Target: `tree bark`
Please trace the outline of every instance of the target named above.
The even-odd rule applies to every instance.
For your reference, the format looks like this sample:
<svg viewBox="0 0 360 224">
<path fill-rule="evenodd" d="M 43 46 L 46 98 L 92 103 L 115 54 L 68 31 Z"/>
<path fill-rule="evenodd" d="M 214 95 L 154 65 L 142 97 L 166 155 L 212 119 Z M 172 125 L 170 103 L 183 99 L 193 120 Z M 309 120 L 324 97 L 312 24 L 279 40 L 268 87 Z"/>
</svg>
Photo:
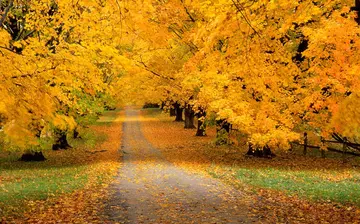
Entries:
<svg viewBox="0 0 360 224">
<path fill-rule="evenodd" d="M 193 111 L 191 106 L 188 103 L 185 108 L 185 123 L 184 121 L 185 125 L 184 128 L 187 129 L 194 129 L 196 128 L 194 124 L 194 115 L 195 117 L 194 111 Z"/>
<path fill-rule="evenodd" d="M 178 122 L 182 122 L 184 121 L 182 117 L 183 109 L 184 108 L 181 108 L 180 104 L 176 103 L 175 106 L 176 116 L 175 121 Z"/>
<path fill-rule="evenodd" d="M 220 120 L 218 120 L 217 123 L 218 127 L 217 132 L 222 131 L 220 130 L 224 130 L 228 133 L 230 133 L 231 124 L 226 121 L 227 120 L 222 119 Z"/>
<path fill-rule="evenodd" d="M 196 115 L 198 119 L 197 125 L 197 129 L 196 136 L 206 136 L 206 127 L 204 122 L 203 121 L 203 117 L 207 116 L 206 115 L 206 113 L 203 109 L 199 109 L 199 111 Z"/>
<path fill-rule="evenodd" d="M 3 24 L 6 19 L 7 16 L 10 10 L 13 6 L 13 4 L 14 0 L 12 0 L 8 3 L 10 4 L 6 7 L 4 12 L 0 19 L 0 27 L 3 27 Z"/>
<path fill-rule="evenodd" d="M 225 120 L 223 119 L 216 121 L 217 125 L 217 129 L 216 138 L 216 142 L 215 140 L 216 145 L 225 145 L 230 143 L 229 138 L 229 137 L 231 126 L 232 125 Z"/>
<path fill-rule="evenodd" d="M 46 159 L 42 153 L 43 152 L 27 152 L 22 155 L 22 157 L 18 160 L 26 162 L 35 161 L 45 161 Z"/>
<path fill-rule="evenodd" d="M 260 148 L 256 148 L 255 150 L 253 146 L 250 142 L 248 152 L 245 154 L 248 155 L 256 157 L 271 158 L 272 158 L 276 156 L 271 150 L 270 147 L 266 146 L 265 145 L 262 149 Z"/>
<path fill-rule="evenodd" d="M 160 105 L 156 103 L 145 103 L 143 107 L 143 109 L 152 108 L 160 108 Z"/>
<path fill-rule="evenodd" d="M 78 130 L 78 128 L 75 128 L 73 132 L 73 137 L 74 139 L 81 138 L 80 134 Z"/>
<path fill-rule="evenodd" d="M 172 117 L 176 116 L 176 108 L 175 110 L 176 104 L 175 105 L 174 103 L 170 109 L 170 116 Z"/>
<path fill-rule="evenodd" d="M 56 140 L 52 147 L 53 150 L 63 150 L 67 149 L 72 148 L 68 142 L 67 139 L 66 131 L 58 130 L 55 131 Z"/>
<path fill-rule="evenodd" d="M 357 18 L 356 16 L 355 20 L 359 25 L 360 23 L 360 0 L 355 0 L 355 6 L 351 8 L 352 10 L 356 11 L 357 15 Z"/>
</svg>

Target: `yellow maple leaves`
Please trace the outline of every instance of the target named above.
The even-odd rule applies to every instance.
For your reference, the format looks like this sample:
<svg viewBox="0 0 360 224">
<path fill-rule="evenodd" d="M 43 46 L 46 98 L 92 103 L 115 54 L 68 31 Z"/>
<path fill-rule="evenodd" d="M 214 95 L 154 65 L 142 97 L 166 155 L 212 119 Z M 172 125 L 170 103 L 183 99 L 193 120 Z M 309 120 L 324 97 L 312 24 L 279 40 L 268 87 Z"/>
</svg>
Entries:
<svg viewBox="0 0 360 224">
<path fill-rule="evenodd" d="M 350 12 L 347 2 L 320 0 L 315 2 L 310 0 L 290 2 L 283 0 L 262 0 L 257 2 L 220 0 L 216 1 L 134 1 L 133 5 L 126 2 L 109 0 L 101 2 L 85 0 L 74 3 L 66 1 L 55 4 L 45 0 L 33 2 L 29 5 L 33 10 L 25 15 L 25 28 L 35 33 L 15 42 L 3 28 L 0 32 L 0 45 L 9 50 L 2 50 L 1 60 L 7 63 L 0 68 L 5 81 L 1 89 L 8 92 L 4 86 L 11 86 L 12 91 L 5 94 L 9 99 L 6 104 L 20 105 L 21 100 L 30 100 L 22 91 L 33 97 L 37 90 L 50 97 L 44 97 L 48 109 L 39 116 L 51 120 L 57 113 L 72 117 L 77 115 L 79 98 L 73 92 L 82 92 L 92 97 L 107 91 L 115 95 L 123 102 L 139 102 L 152 101 L 169 105 L 175 102 L 190 103 L 195 109 L 200 107 L 238 126 L 255 145 L 282 145 L 297 138 L 297 130 L 305 124 L 316 130 L 320 128 L 324 133 L 339 130 L 340 116 L 348 103 L 348 95 L 355 94 L 351 99 L 356 98 L 359 87 L 359 55 L 353 53 L 360 49 L 358 38 L 359 29 Z M 28 102 L 34 112 L 42 108 L 35 102 Z M 19 114 L 7 111 L 7 116 L 19 119 Z M 21 77 L 13 80 L 12 76 Z M 354 111 L 351 116 L 357 117 Z M 48 9 L 52 13 L 44 13 Z"/>
<path fill-rule="evenodd" d="M 105 94 L 113 94 L 111 85 L 115 84 L 118 77 L 117 75 L 122 66 L 128 64 L 120 54 L 119 50 L 122 43 L 118 37 L 121 30 L 120 15 L 114 1 L 106 1 L 102 3 L 90 0 L 73 2 L 69 1 L 53 2 L 55 1 L 39 0 L 41 1 L 19 2 L 10 10 L 8 17 L 0 31 L 0 61 L 0 89 L 2 94 L 1 107 L 0 111 L 6 137 L 15 146 L 25 149 L 36 143 L 39 134 L 52 123 L 54 127 L 68 131 L 75 129 L 75 116 L 83 116 L 100 111 L 95 107 L 104 107 L 99 103 L 93 103 L 89 100 L 79 100 L 77 93 L 84 93 L 83 97 L 87 97 L 95 101 Z M 17 25 L 15 30 L 13 25 L 13 20 Z"/>
<path fill-rule="evenodd" d="M 155 28 L 149 37 L 141 39 L 142 58 L 150 79 L 143 79 L 147 86 L 157 86 L 156 91 L 152 88 L 143 88 L 140 92 L 151 92 L 144 95 L 153 97 L 154 101 L 190 103 L 196 108 L 204 108 L 207 112 L 216 114 L 218 119 L 225 119 L 247 134 L 250 142 L 260 146 L 269 145 L 287 149 L 288 143 L 299 138 L 298 131 L 305 127 L 324 133 L 334 131 L 335 123 L 330 122 L 332 116 L 343 113 L 339 108 L 345 98 L 357 91 L 353 88 L 358 85 L 358 54 L 353 54 L 358 49 L 358 27 L 352 16 L 348 16 L 350 2 L 321 0 L 316 2 L 308 0 L 291 2 L 282 0 L 263 0 L 254 2 L 244 1 L 224 1 L 181 2 L 173 1 L 153 4 L 155 10 L 142 11 L 141 19 L 131 21 L 135 24 L 150 26 Z M 188 45 L 186 56 L 182 58 L 179 50 Z M 172 37 L 162 33 L 164 39 L 158 39 L 159 32 L 172 34 Z M 171 43 L 167 45 L 153 45 L 154 42 Z M 134 79 L 143 77 L 132 74 Z M 158 75 L 150 74 L 157 71 Z M 145 17 L 151 14 L 151 19 Z"/>
</svg>

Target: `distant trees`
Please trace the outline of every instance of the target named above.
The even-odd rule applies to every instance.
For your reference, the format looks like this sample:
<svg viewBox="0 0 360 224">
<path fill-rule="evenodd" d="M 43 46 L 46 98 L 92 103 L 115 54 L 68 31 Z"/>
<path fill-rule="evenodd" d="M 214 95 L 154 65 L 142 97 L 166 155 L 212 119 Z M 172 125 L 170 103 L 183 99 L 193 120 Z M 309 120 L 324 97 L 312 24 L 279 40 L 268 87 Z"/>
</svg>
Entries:
<svg viewBox="0 0 360 224">
<path fill-rule="evenodd" d="M 215 115 L 216 120 L 230 124 L 244 134 L 254 150 L 274 148 L 289 149 L 289 142 L 300 139 L 300 133 L 306 130 L 315 132 L 325 137 L 334 132 L 350 137 L 355 137 L 359 135 L 360 114 L 357 110 L 359 99 L 359 53 L 359 27 L 355 20 L 358 12 L 350 10 L 352 5 L 356 8 L 354 0 L 287 1 L 283 0 L 237 1 L 227 0 L 215 1 L 168 1 L 162 2 L 147 0 L 128 7 L 127 15 L 132 25 L 140 30 L 129 35 L 135 35 L 141 39 L 140 43 L 133 42 L 138 51 L 129 53 L 145 72 L 137 75 L 132 74 L 132 79 L 141 79 L 149 86 L 157 86 L 154 94 L 141 94 L 151 96 L 154 101 L 165 102 L 170 106 L 174 102 L 179 102 L 184 109 L 190 106 L 199 117 L 201 127 L 204 118 L 199 114 Z M 135 16 L 140 5 L 142 9 L 142 16 Z M 145 93 L 155 89 L 143 89 Z M 199 128 L 196 135 L 204 132 Z M 196 108 L 202 108 L 202 114 Z"/>
<path fill-rule="evenodd" d="M 209 117 L 233 126 L 243 134 L 254 149 L 275 148 L 288 149 L 289 142 L 300 139 L 302 131 L 313 131 L 324 137 L 335 133 L 352 138 L 360 136 L 359 90 L 360 58 L 360 30 L 356 21 L 358 4 L 351 0 L 254 1 L 242 0 L 197 1 L 177 0 L 164 1 L 144 0 L 135 0 L 131 2 L 113 0 L 99 1 L 55 1 L 51 0 L 29 1 L 7 1 L 0 2 L 1 17 L 0 44 L 0 89 L 2 96 L 0 107 L 3 142 L 25 150 L 41 151 L 43 142 L 56 142 L 55 131 L 61 130 L 68 134 L 87 123 L 85 117 L 93 117 L 109 106 L 105 101 L 113 97 L 129 102 L 143 102 L 154 103 L 178 110 L 176 119 L 180 122 L 183 108 L 185 112 L 185 128 L 193 128 L 193 117 L 197 117 L 199 121 L 196 135 L 205 135 L 204 121 Z"/>
</svg>

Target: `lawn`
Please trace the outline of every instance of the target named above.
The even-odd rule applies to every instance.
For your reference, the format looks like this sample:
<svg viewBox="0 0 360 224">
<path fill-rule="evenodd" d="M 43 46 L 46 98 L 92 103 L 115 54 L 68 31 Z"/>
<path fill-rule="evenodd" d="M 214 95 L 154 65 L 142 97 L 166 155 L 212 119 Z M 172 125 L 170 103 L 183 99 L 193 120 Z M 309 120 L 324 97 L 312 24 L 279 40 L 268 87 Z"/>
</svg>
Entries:
<svg viewBox="0 0 360 224">
<path fill-rule="evenodd" d="M 245 156 L 247 149 L 247 145 L 241 141 L 229 146 L 214 146 L 215 132 L 214 127 L 208 127 L 208 137 L 195 137 L 195 130 L 184 130 L 183 123 L 173 122 L 174 118 L 172 118 L 158 110 L 143 110 L 144 119 L 151 118 L 148 122 L 144 122 L 143 129 L 146 137 L 155 146 L 160 149 L 167 159 L 176 165 L 180 166 L 189 172 L 206 174 L 219 179 L 247 193 L 245 194 L 253 204 L 252 215 L 265 222 L 314 222 L 319 223 L 340 221 L 345 223 L 356 221 L 360 210 L 360 170 L 358 164 L 358 158 L 348 157 L 344 163 L 342 155 L 328 152 L 326 158 L 321 158 L 321 153 L 310 150 L 307 156 L 303 156 L 301 147 L 295 148 L 291 151 L 274 151 L 277 156 L 272 159 L 268 159 Z M 163 138 L 157 136 L 167 136 Z"/>
<path fill-rule="evenodd" d="M 118 150 L 120 146 L 121 132 L 121 122 L 117 122 L 120 111 L 109 111 L 104 114 L 96 123 L 87 129 L 82 131 L 81 139 L 71 140 L 72 149 L 56 151 L 50 150 L 43 152 L 47 160 L 43 162 L 22 162 L 17 160 L 22 155 L 18 152 L 11 153 L 1 152 L 0 157 L 0 219 L 7 220 L 15 219 L 35 210 L 40 204 L 42 209 L 47 209 L 51 203 L 45 203 L 48 202 L 58 203 L 55 201 L 60 197 L 71 199 L 71 195 L 89 188 L 98 188 L 102 186 L 104 189 L 108 185 L 120 164 Z M 75 199 L 73 203 L 77 203 Z"/>
<path fill-rule="evenodd" d="M 351 203 L 360 206 L 360 177 L 359 172 L 354 172 L 349 178 L 338 180 L 334 180 L 338 175 L 335 173 L 327 178 L 315 171 L 297 171 L 273 169 L 272 168 L 255 170 L 253 169 L 238 168 L 236 171 L 236 178 L 243 182 L 254 186 L 284 191 L 290 194 L 294 194 L 314 200 L 318 200 L 338 202 L 346 204 L 347 203 Z"/>
</svg>

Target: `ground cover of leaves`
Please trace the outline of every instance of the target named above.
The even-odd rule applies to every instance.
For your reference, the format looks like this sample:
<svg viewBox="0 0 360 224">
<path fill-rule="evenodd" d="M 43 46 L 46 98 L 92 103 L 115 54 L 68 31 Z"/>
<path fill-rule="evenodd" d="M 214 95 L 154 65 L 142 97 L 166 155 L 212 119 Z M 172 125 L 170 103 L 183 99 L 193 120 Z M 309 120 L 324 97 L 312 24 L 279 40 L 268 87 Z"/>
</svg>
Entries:
<svg viewBox="0 0 360 224">
<path fill-rule="evenodd" d="M 360 213 L 358 197 L 359 169 L 353 161 L 344 162 L 340 159 L 315 157 L 311 156 L 303 157 L 298 151 L 288 152 L 276 152 L 277 157 L 270 159 L 263 159 L 244 156 L 247 149 L 246 145 L 241 143 L 231 146 L 216 147 L 213 143 L 215 132 L 214 128 L 209 128 L 206 137 L 195 137 L 195 130 L 184 130 L 183 123 L 173 122 L 174 118 L 155 110 L 144 110 L 142 113 L 143 117 L 142 128 L 145 136 L 164 156 L 169 161 L 189 172 L 207 174 L 220 179 L 226 183 L 235 186 L 246 194 L 251 203 L 249 216 L 256 219 L 261 223 L 360 223 Z"/>
<path fill-rule="evenodd" d="M 122 112 L 108 112 L 94 125 L 90 127 L 95 135 L 104 137 L 103 141 L 94 144 L 94 146 L 78 143 L 75 148 L 64 151 L 49 151 L 44 153 L 48 161 L 39 163 L 17 164 L 21 162 L 12 161 L 9 166 L 16 168 L 8 170 L 4 169 L 1 176 L 0 182 L 0 186 L 15 182 L 15 185 L 23 185 L 21 178 L 27 179 L 24 182 L 33 182 L 31 186 L 12 192 L 15 195 L 26 195 L 10 207 L 9 203 L 0 203 L 0 223 L 103 223 L 106 218 L 102 215 L 109 192 L 108 187 L 116 174 L 120 165 L 120 159 L 121 155 L 118 151 L 120 146 L 122 131 Z M 25 190 L 29 191 L 29 188 L 35 194 L 27 194 Z M 11 179 L 13 175 L 17 176 L 18 180 Z M 53 182 L 59 179 L 66 183 Z M 41 181 L 46 183 L 39 187 Z M 75 185 L 71 188 L 68 188 L 69 185 Z M 36 178 L 41 175 L 43 179 Z M 53 188 L 47 187 L 54 184 Z M 62 175 L 68 178 L 62 179 Z M 45 192 L 38 192 L 41 190 Z"/>
<path fill-rule="evenodd" d="M 160 223 L 164 224 L 171 223 L 251 223 L 251 221 L 246 215 L 249 206 L 247 201 L 243 200 L 243 195 L 234 188 L 221 182 L 217 179 L 207 176 L 191 174 L 185 172 L 180 168 L 165 160 L 161 153 L 145 139 L 141 129 L 141 123 L 147 121 L 143 119 L 139 119 L 139 109 L 128 107 L 125 109 L 126 119 L 123 124 L 123 136 L 122 140 L 123 162 L 116 178 L 118 182 L 113 184 L 111 187 L 113 194 L 107 204 L 106 212 L 111 223 Z"/>
</svg>

